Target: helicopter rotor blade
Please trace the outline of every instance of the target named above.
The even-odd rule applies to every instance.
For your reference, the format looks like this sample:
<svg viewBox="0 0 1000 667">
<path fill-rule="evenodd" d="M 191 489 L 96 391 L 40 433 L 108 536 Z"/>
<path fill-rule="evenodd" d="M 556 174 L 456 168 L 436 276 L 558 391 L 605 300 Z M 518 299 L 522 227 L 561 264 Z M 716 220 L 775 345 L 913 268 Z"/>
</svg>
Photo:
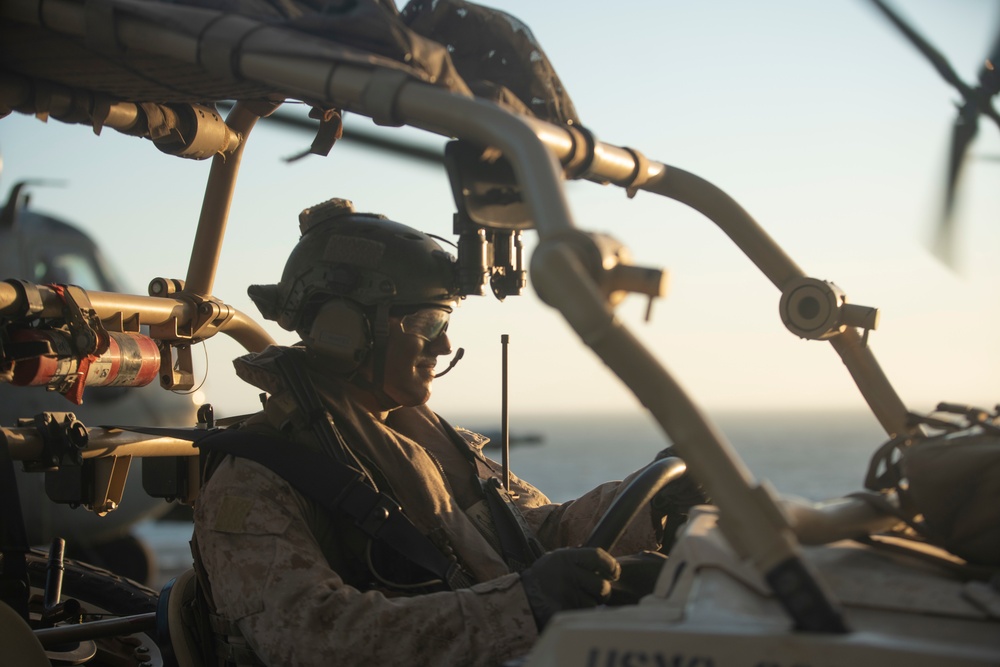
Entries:
<svg viewBox="0 0 1000 667">
<path fill-rule="evenodd" d="M 980 70 L 979 75 L 980 84 L 984 92 L 991 98 L 1000 92 L 1000 26 L 998 26 L 998 30 L 991 49 Z"/>
<path fill-rule="evenodd" d="M 982 100 L 983 114 L 989 117 L 1000 127 L 1000 116 L 992 105 L 992 100 L 1000 91 L 1000 25 L 997 31 L 992 47 L 981 68 L 978 75 Z"/>
<path fill-rule="evenodd" d="M 358 144 L 430 165 L 444 165 L 443 148 L 437 148 L 432 145 L 406 141 L 389 136 L 393 130 L 379 131 L 364 130 L 345 122 L 344 132 L 341 141 Z M 300 117 L 280 110 L 267 117 L 262 121 L 281 124 L 294 129 L 304 130 L 315 134 L 319 126 L 318 121 Z"/>
<path fill-rule="evenodd" d="M 383 131 L 374 131 L 358 128 L 355 124 L 345 122 L 343 136 L 339 141 L 361 145 L 401 157 L 408 158 L 427 165 L 439 166 L 444 164 L 443 147 L 436 147 L 431 144 L 408 141 L 391 136 L 393 130 L 390 128 Z M 281 109 L 262 119 L 262 123 L 268 123 L 281 125 L 294 130 L 304 131 L 315 135 L 319 127 L 319 121 L 298 115 L 294 113 Z M 231 109 L 232 103 L 220 102 L 216 105 L 221 109 Z"/>
<path fill-rule="evenodd" d="M 898 14 L 882 0 L 870 0 L 931 63 L 943 78 L 960 92 L 965 100 L 969 100 L 973 90 L 961 80 L 945 57 L 932 46 Z"/>
<path fill-rule="evenodd" d="M 870 0 L 883 15 L 927 58 L 942 77 L 962 95 L 962 102 L 958 105 L 959 113 L 953 124 L 946 185 L 941 215 L 931 246 L 932 252 L 951 268 L 955 268 L 954 245 L 955 226 L 954 215 L 955 203 L 961 175 L 967 153 L 978 132 L 978 122 L 980 114 L 989 117 L 1000 127 L 1000 116 L 992 105 L 991 99 L 1000 91 L 1000 31 L 996 36 L 990 52 L 979 73 L 979 85 L 973 88 L 961 80 L 945 57 L 928 42 L 883 0 Z"/>
<path fill-rule="evenodd" d="M 955 264 L 954 249 L 954 240 L 955 230 L 954 211 L 957 191 L 967 152 L 978 132 L 978 113 L 972 104 L 967 103 L 961 107 L 960 112 L 952 127 L 952 139 L 950 149 L 946 187 L 942 214 L 932 244 L 932 251 L 947 265 L 954 268 Z"/>
</svg>

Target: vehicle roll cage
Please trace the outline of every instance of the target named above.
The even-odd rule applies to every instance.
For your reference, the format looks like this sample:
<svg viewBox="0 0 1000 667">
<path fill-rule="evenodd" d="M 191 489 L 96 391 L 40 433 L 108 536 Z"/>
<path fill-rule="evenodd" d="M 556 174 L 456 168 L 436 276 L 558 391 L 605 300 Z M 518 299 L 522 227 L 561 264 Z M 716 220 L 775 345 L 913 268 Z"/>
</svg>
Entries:
<svg viewBox="0 0 1000 667">
<path fill-rule="evenodd" d="M 199 66 L 219 77 L 258 84 L 287 97 L 367 116 L 382 125 L 406 125 L 500 151 L 511 166 L 540 240 L 530 262 L 530 277 L 541 299 L 561 312 L 580 337 L 647 408 L 725 517 L 719 526 L 737 553 L 755 564 L 802 629 L 840 631 L 835 606 L 801 558 L 795 523 L 766 484 L 759 484 L 726 439 L 667 370 L 613 314 L 604 283 L 628 291 L 605 265 L 595 269 L 582 254 L 595 243 L 574 226 L 562 186 L 567 177 L 617 185 L 633 195 L 638 189 L 685 203 L 716 223 L 781 292 L 780 314 L 787 327 L 799 337 L 830 341 L 879 421 L 890 437 L 908 432 L 907 411 L 866 344 L 867 331 L 877 325 L 877 310 L 851 304 L 834 284 L 809 277 L 731 197 L 698 176 L 647 158 L 637 150 L 603 143 L 582 127 L 557 125 L 513 113 L 491 102 L 459 94 L 415 79 L 400 69 L 331 62 L 309 47 L 317 39 L 246 18 L 186 7 L 182 11 L 210 17 L 211 29 L 195 35 L 168 27 L 148 11 L 115 13 L 113 32 L 117 45 Z M 252 319 L 210 296 L 243 148 L 256 120 L 277 108 L 278 102 L 238 102 L 226 119 L 225 147 L 214 156 L 186 281 L 153 280 L 150 297 L 89 292 L 90 303 L 100 319 L 127 328 L 149 325 L 151 336 L 180 349 L 221 331 L 254 352 L 273 341 Z M 5 1 L 0 18 L 56 29 L 79 38 L 87 35 L 86 5 L 65 0 Z M 86 450 L 146 456 L 195 454 L 197 450 L 168 438 L 124 437 L 119 430 L 92 429 Z M 0 282 L 0 317 L 58 317 L 63 305 L 48 287 Z M 15 460 L 29 458 L 40 450 L 28 428 L 2 429 Z M 807 608 L 794 611 L 796 596 L 808 598 Z M 161 382 L 166 386 L 184 386 L 183 376 Z M 166 369 L 178 366 L 168 358 Z"/>
</svg>

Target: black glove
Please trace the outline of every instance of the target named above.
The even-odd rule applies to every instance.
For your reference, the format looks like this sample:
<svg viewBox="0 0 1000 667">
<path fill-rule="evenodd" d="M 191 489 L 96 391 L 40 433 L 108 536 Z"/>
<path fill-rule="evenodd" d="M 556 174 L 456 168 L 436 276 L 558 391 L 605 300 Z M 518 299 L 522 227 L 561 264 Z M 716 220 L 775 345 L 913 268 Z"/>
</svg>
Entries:
<svg viewBox="0 0 1000 667">
<path fill-rule="evenodd" d="M 690 472 L 686 472 L 681 477 L 663 487 L 653 498 L 651 502 L 654 510 L 663 509 L 670 507 L 681 510 L 686 515 L 691 506 L 702 504 L 710 504 L 711 500 L 700 484 L 694 480 Z M 669 457 L 679 457 L 673 447 L 668 447 L 657 454 L 654 460 L 659 460 Z M 668 514 L 668 512 L 662 511 L 661 516 Z"/>
<path fill-rule="evenodd" d="M 687 471 L 683 476 L 663 487 L 651 500 L 651 509 L 654 525 L 664 525 L 661 551 L 666 552 L 672 547 L 677 531 L 687 520 L 691 506 L 711 503 L 711 498 Z M 654 460 L 678 456 L 672 447 L 668 447 L 657 454 Z M 666 517 L 666 524 L 662 522 Z"/>
<path fill-rule="evenodd" d="M 540 631 L 558 611 L 593 607 L 608 600 L 611 594 L 611 583 L 618 580 L 621 569 L 616 559 L 601 548 L 560 548 L 542 556 L 530 567 L 521 573 L 521 582 Z"/>
<path fill-rule="evenodd" d="M 621 574 L 619 580 L 612 585 L 612 594 L 607 603 L 610 607 L 636 604 L 644 597 L 652 593 L 661 572 L 667 560 L 667 556 L 658 552 L 643 551 L 636 554 L 617 557 L 621 568 Z"/>
</svg>

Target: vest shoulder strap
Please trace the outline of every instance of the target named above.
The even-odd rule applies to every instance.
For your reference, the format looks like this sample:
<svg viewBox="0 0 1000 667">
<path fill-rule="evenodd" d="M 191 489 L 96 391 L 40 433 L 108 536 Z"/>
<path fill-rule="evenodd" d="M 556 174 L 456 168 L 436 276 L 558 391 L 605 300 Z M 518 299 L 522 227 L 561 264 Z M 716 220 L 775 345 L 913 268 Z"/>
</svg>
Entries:
<svg viewBox="0 0 1000 667">
<path fill-rule="evenodd" d="M 435 575 L 452 589 L 470 585 L 468 578 L 458 567 L 455 559 L 446 557 L 405 515 L 395 501 L 366 484 L 361 473 L 333 459 L 303 447 L 289 447 L 286 439 L 252 431 L 229 430 L 216 432 L 196 443 L 202 451 L 219 452 L 255 461 L 272 471 L 290 484 L 298 491 L 330 512 L 338 512 L 348 515 L 365 534 L 380 541 L 404 558 Z"/>
</svg>

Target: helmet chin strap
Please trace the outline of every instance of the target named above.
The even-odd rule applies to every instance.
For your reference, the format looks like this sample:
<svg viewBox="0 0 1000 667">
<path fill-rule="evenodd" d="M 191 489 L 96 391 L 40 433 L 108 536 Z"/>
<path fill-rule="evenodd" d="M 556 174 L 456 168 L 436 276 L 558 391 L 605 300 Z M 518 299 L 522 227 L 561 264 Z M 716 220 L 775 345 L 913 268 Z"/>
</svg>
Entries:
<svg viewBox="0 0 1000 667">
<path fill-rule="evenodd" d="M 389 327 L 389 304 L 382 302 L 376 308 L 375 321 L 373 327 L 373 384 L 380 392 L 384 384 L 386 358 L 388 349 Z"/>
<path fill-rule="evenodd" d="M 371 352 L 372 356 L 372 376 L 371 380 L 356 372 L 348 379 L 352 384 L 371 393 L 383 409 L 390 410 L 399 407 L 399 403 L 390 397 L 384 390 L 385 373 L 389 334 L 389 315 L 390 307 L 388 303 L 382 303 L 377 306 L 372 330 L 373 344 Z M 442 377 L 451 370 L 464 356 L 464 348 L 458 348 L 452 360 L 443 372 L 434 374 L 434 378 Z"/>
<path fill-rule="evenodd" d="M 389 396 L 384 390 L 385 373 L 389 334 L 389 304 L 383 303 L 377 306 L 371 326 L 372 345 L 370 349 L 372 375 L 371 379 L 362 374 L 359 369 L 354 372 L 347 378 L 350 383 L 372 395 L 382 410 L 391 410 L 397 408 L 400 404 Z"/>
</svg>

